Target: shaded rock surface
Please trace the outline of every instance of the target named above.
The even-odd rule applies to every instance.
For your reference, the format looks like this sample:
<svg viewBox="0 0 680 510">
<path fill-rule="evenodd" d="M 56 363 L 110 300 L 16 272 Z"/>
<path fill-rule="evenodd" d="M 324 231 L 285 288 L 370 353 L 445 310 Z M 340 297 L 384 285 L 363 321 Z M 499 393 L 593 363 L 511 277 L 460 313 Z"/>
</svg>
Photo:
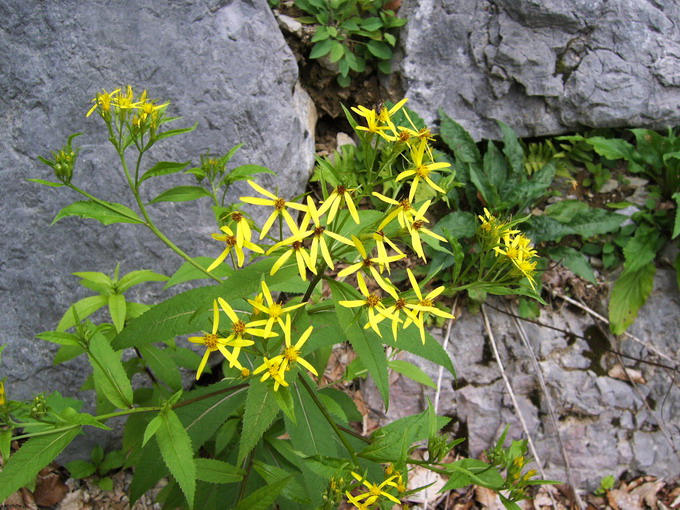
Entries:
<svg viewBox="0 0 680 510">
<path fill-rule="evenodd" d="M 0 375 L 10 377 L 6 387 L 10 398 L 30 398 L 35 392 L 59 390 L 66 395 L 75 395 L 89 371 L 83 358 L 52 368 L 53 345 L 33 339 L 38 332 L 53 329 L 70 303 L 89 294 L 70 273 L 77 271 L 112 271 L 119 261 L 122 273 L 145 268 L 172 274 L 183 262 L 143 227 L 130 225 L 104 226 L 91 220 L 67 218 L 50 227 L 51 220 L 62 207 L 82 197 L 68 190 L 48 188 L 24 181 L 28 178 L 53 179 L 52 170 L 35 159 L 61 147 L 72 132 L 85 131 L 75 142 L 82 148 L 72 183 L 102 198 L 134 206 L 99 116 L 84 117 L 96 92 L 129 84 L 152 97 L 172 101 L 167 114 L 184 116 L 173 127 L 199 126 L 193 133 L 159 142 L 151 151 L 146 168 L 161 160 L 194 161 L 208 150 L 222 155 L 239 142 L 245 142 L 233 164 L 254 163 L 269 167 L 279 174 L 258 179 L 262 185 L 292 198 L 303 190 L 313 165 L 314 135 L 312 109 L 305 93 L 297 88 L 297 65 L 265 0 L 175 2 L 167 4 L 144 0 L 129 9 L 110 4 L 69 1 L 57 3 L 9 1 L 0 5 L 3 27 L 0 36 L 0 102 L 3 198 L 0 202 L 1 223 L 0 343 L 6 344 Z M 222 248 L 209 237 L 216 227 L 208 199 L 195 202 L 159 205 L 150 209 L 160 228 L 190 255 L 218 256 Z M 152 178 L 141 190 L 146 201 L 173 185 L 195 183 L 192 176 L 175 176 L 161 188 Z M 161 297 L 161 284 L 147 284 L 132 300 L 151 303 Z M 227 201 L 237 201 L 240 194 L 255 194 L 243 183 L 234 187 Z"/>
<path fill-rule="evenodd" d="M 498 129 L 493 119 L 500 119 L 524 136 L 555 134 L 590 127 L 643 127 L 663 128 L 680 124 L 680 69 L 678 65 L 680 58 L 680 5 L 676 2 L 659 2 L 644 0 L 585 1 L 535 0 L 463 1 L 407 0 L 399 13 L 409 19 L 401 34 L 404 57 L 399 66 L 404 88 L 413 108 L 431 123 L 440 108 L 468 129 L 475 139 L 498 137 Z"/>
<path fill-rule="evenodd" d="M 609 369 L 621 361 L 609 351 L 615 350 L 633 358 L 668 363 L 655 357 L 642 345 L 626 337 L 617 338 L 612 346 L 590 318 L 576 309 L 563 306 L 551 312 L 543 312 L 538 321 L 563 330 L 567 333 L 530 323 L 521 322 L 542 371 L 576 483 L 582 489 L 593 491 L 603 476 L 610 474 L 617 477 L 626 471 L 631 477 L 641 473 L 672 479 L 680 474 L 680 438 L 677 418 L 680 414 L 680 391 L 669 370 L 623 357 L 624 365 L 641 371 L 646 383 L 637 385 L 607 376 Z M 470 439 L 464 445 L 473 457 L 495 443 L 506 424 L 510 425 L 509 439 L 521 439 L 524 433 L 494 357 L 481 315 L 462 312 L 453 327 L 448 348 L 457 372 L 457 380 L 447 373 L 443 374 L 438 412 L 453 418 L 455 432 Z M 548 478 L 567 481 L 563 460 L 555 430 L 550 419 L 546 395 L 541 391 L 535 371 L 512 318 L 486 307 L 502 361 Z M 676 359 L 680 348 L 677 332 L 680 327 L 680 297 L 672 271 L 658 270 L 653 293 L 630 330 L 637 338 Z M 391 406 L 385 418 L 379 394 L 369 382 L 365 401 L 382 423 L 423 410 L 428 396 L 434 403 L 434 390 L 424 388 L 399 375 L 391 385 Z M 404 359 L 419 365 L 437 382 L 439 367 L 407 354 Z M 432 333 L 442 343 L 442 332 L 437 330 Z M 494 305 L 505 306 L 497 300 L 491 300 Z"/>
</svg>

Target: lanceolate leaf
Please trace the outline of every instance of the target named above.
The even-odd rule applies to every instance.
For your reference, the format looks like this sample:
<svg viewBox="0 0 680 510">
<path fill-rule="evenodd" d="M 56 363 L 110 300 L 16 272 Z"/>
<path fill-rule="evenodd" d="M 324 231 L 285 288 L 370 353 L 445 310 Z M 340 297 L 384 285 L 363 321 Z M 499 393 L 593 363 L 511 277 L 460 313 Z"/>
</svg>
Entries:
<svg viewBox="0 0 680 510">
<path fill-rule="evenodd" d="M 269 271 L 275 260 L 268 258 L 240 270 L 221 284 L 194 289 L 177 295 L 155 306 L 140 317 L 130 322 L 114 340 L 113 345 L 116 349 L 143 345 L 171 338 L 178 335 L 193 333 L 201 329 L 192 319 L 197 311 L 219 297 L 229 301 L 255 293 L 260 290 L 260 277 Z M 292 277 L 297 271 L 294 262 L 283 267 L 273 276 L 267 278 L 268 284 L 278 283 Z"/>
<path fill-rule="evenodd" d="M 355 299 L 355 295 L 351 287 L 344 283 L 331 281 L 330 284 L 335 302 L 335 309 L 340 323 L 343 328 L 346 340 L 350 341 L 351 345 L 374 380 L 380 392 L 386 407 L 389 405 L 389 384 L 387 372 L 387 363 L 381 340 L 372 330 L 363 328 L 365 320 L 357 316 L 359 309 L 351 309 L 340 305 L 337 301 Z"/>
<path fill-rule="evenodd" d="M 108 296 L 109 312 L 115 327 L 118 332 L 122 331 L 125 322 L 126 312 L 126 305 L 125 296 L 122 294 L 112 294 Z"/>
<path fill-rule="evenodd" d="M 147 282 L 167 281 L 169 279 L 167 276 L 148 270 L 139 270 L 128 273 L 121 278 L 118 283 L 117 286 L 119 292 L 123 293 L 130 288 L 136 285 Z"/>
<path fill-rule="evenodd" d="M 287 485 L 293 475 L 261 488 L 252 493 L 251 495 L 241 501 L 236 510 L 268 510 L 272 504 Z"/>
<path fill-rule="evenodd" d="M 62 209 L 56 216 L 51 224 L 53 224 L 65 217 L 72 216 L 77 216 L 88 219 L 94 219 L 106 225 L 117 223 L 135 223 L 142 224 L 143 222 L 133 210 L 121 204 L 102 201 L 96 202 L 90 200 L 86 201 L 78 201 Z"/>
<path fill-rule="evenodd" d="M 638 311 L 644 304 L 651 293 L 653 288 L 653 282 L 656 271 L 655 263 L 651 262 L 636 271 L 624 271 L 614 285 L 611 295 L 609 305 L 609 310 L 610 330 L 615 334 L 622 334 L 634 321 L 637 315 Z"/>
<path fill-rule="evenodd" d="M 143 358 L 155 376 L 170 387 L 174 392 L 182 388 L 182 378 L 176 363 L 168 353 L 163 350 L 151 345 L 138 348 Z"/>
<path fill-rule="evenodd" d="M 383 336 L 382 343 L 404 350 L 421 357 L 429 360 L 447 369 L 455 376 L 455 369 L 448 354 L 434 337 L 426 330 L 425 333 L 425 343 L 423 345 L 418 328 L 412 325 L 405 329 L 401 328 L 398 331 L 398 338 L 395 342 L 390 328 L 386 321 L 383 321 L 380 328 Z"/>
<path fill-rule="evenodd" d="M 163 175 L 166 175 L 178 172 L 182 170 L 188 166 L 190 162 L 186 162 L 182 163 L 176 162 L 160 161 L 150 169 L 144 173 L 138 182 L 138 185 L 144 181 L 150 178 Z"/>
<path fill-rule="evenodd" d="M 176 414 L 171 409 L 162 413 L 162 422 L 156 434 L 156 438 L 164 461 L 173 476 L 180 486 L 191 508 L 193 503 L 196 485 L 196 468 L 193 457 L 193 452 L 189 436 Z"/>
<path fill-rule="evenodd" d="M 270 381 L 260 382 L 256 378 L 249 386 L 243 421 L 243 429 L 240 441 L 238 459 L 237 463 L 240 464 L 260 440 L 263 435 L 273 422 L 280 410 L 280 409 L 273 396 L 273 383 Z"/>
<path fill-rule="evenodd" d="M 70 306 L 58 324 L 56 330 L 58 332 L 63 332 L 77 324 L 75 318 L 77 316 L 79 320 L 82 320 L 90 315 L 102 307 L 108 304 L 108 296 L 96 295 L 84 298 Z M 73 313 L 75 308 L 76 314 Z"/>
<path fill-rule="evenodd" d="M 88 356 L 92 365 L 95 385 L 98 393 L 102 395 L 118 408 L 123 409 L 132 407 L 133 397 L 132 387 L 121 362 L 119 354 L 114 351 L 106 338 L 98 332 L 90 339 L 88 350 Z"/>
<path fill-rule="evenodd" d="M 79 433 L 82 427 L 75 427 L 52 434 L 31 438 L 12 456 L 8 459 L 0 474 L 0 502 L 4 501 L 14 492 L 33 481 L 40 470 L 54 460 Z"/>
<path fill-rule="evenodd" d="M 178 186 L 161 193 L 149 202 L 151 204 L 161 202 L 177 202 L 188 201 L 210 196 L 210 192 L 199 186 Z"/>
<path fill-rule="evenodd" d="M 198 458 L 195 461 L 197 472 L 197 479 L 206 482 L 220 484 L 234 483 L 239 481 L 243 478 L 244 472 L 240 469 L 228 463 L 212 459 Z"/>
<path fill-rule="evenodd" d="M 393 360 L 388 362 L 389 368 L 413 380 L 422 384 L 436 389 L 436 385 L 428 375 L 421 369 L 413 364 L 403 360 Z"/>
</svg>

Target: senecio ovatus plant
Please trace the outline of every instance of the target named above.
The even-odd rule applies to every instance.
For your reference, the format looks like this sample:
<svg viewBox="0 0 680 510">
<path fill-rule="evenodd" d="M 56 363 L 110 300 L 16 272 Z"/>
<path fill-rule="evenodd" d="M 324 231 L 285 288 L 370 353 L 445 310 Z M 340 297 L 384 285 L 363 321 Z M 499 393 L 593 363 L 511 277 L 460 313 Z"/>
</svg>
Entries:
<svg viewBox="0 0 680 510">
<path fill-rule="evenodd" d="M 5 463 L 0 475 L 0 502 L 27 483 L 87 427 L 106 429 L 111 418 L 126 417 L 122 449 L 108 464 L 100 449 L 92 463 L 78 461 L 67 465 L 74 476 L 105 475 L 111 468 L 135 468 L 129 492 L 132 503 L 166 476 L 169 481 L 157 497 L 168 508 L 335 508 L 348 503 L 358 509 L 404 507 L 412 494 L 424 488 L 409 484 L 409 472 L 419 466 L 449 477 L 443 491 L 475 483 L 497 491 L 508 508 L 514 508 L 533 481 L 534 471 L 524 472 L 526 443 L 516 440 L 509 449 L 497 444 L 491 463 L 473 459 L 452 460 L 451 450 L 457 443 L 439 431 L 450 419 L 436 415 L 431 404 L 422 413 L 398 420 L 365 436 L 350 425 L 362 420 L 353 400 L 338 388 L 360 374 L 370 374 L 388 407 L 390 369 L 431 385 L 431 380 L 415 366 L 397 358 L 405 350 L 454 371 L 449 355 L 427 332 L 428 318 L 454 319 L 439 301 L 445 287 L 428 287 L 437 271 L 420 278 L 415 268 L 426 261 L 430 250 L 450 252 L 450 239 L 435 231 L 427 211 L 454 185 L 450 162 L 438 161 L 429 129 L 416 127 L 402 102 L 375 110 L 360 106 L 345 112 L 356 131 L 365 167 L 360 183 L 323 183 L 318 193 L 291 198 L 255 183 L 253 176 L 272 171 L 254 164 L 227 168 L 238 146 L 222 156 L 205 153 L 198 166 L 161 160 L 144 170 L 142 164 L 151 148 L 164 139 L 196 128 L 168 129 L 167 104 L 126 88 L 97 94 L 87 115 L 101 117 L 138 211 L 97 197 L 73 183 L 77 151 L 70 136 L 65 147 L 40 161 L 53 168 L 57 181 L 28 179 L 52 187 L 68 188 L 85 197 L 61 210 L 54 221 L 71 215 L 97 220 L 104 224 L 129 223 L 148 228 L 186 262 L 171 278 L 145 269 L 121 275 L 117 266 L 112 276 L 99 272 L 74 273 L 93 294 L 70 306 L 56 328 L 37 337 L 60 345 L 55 364 L 85 355 L 93 369 L 82 389 L 96 391 L 97 415 L 81 412 L 82 401 L 55 392 L 27 402 L 11 400 L 12 387 L 0 382 L 0 450 Z M 521 232 L 487 212 L 480 219 L 474 264 L 457 270 L 461 289 L 477 285 L 532 293 L 536 254 Z M 205 251 L 223 249 L 216 258 L 186 254 L 155 226 L 149 211 L 155 203 L 203 198 L 211 198 L 219 231 L 206 240 Z M 153 306 L 128 301 L 127 290 L 142 283 L 164 281 L 167 287 L 196 279 L 210 279 L 212 284 L 181 292 Z M 195 177 L 198 185 L 173 187 L 150 200 L 142 197 L 144 182 L 184 170 Z M 323 376 L 334 345 L 349 342 L 356 357 L 345 377 L 335 381 Z M 230 184 L 245 180 L 250 191 L 238 204 L 224 204 Z M 196 386 L 186 391 L 180 367 L 195 372 Z M 258 225 L 246 211 L 267 219 Z"/>
</svg>

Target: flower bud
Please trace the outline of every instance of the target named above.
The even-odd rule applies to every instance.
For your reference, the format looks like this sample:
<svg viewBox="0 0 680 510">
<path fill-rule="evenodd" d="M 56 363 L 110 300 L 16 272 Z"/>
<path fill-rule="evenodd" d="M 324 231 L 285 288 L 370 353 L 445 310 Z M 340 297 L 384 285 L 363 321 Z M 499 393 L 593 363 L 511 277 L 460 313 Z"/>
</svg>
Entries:
<svg viewBox="0 0 680 510">
<path fill-rule="evenodd" d="M 0 406 L 5 406 L 6 404 L 6 397 L 4 385 L 4 381 L 0 381 Z"/>
</svg>

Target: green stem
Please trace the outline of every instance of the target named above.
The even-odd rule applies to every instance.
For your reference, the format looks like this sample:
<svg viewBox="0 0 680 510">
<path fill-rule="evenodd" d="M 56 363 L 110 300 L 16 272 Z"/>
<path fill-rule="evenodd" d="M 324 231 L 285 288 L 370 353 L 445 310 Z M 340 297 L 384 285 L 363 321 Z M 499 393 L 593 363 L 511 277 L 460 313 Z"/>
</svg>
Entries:
<svg viewBox="0 0 680 510">
<path fill-rule="evenodd" d="M 328 412 L 323 404 L 318 398 L 312 389 L 304 378 L 305 377 L 299 377 L 298 379 L 302 384 L 318 408 L 331 426 L 349 454 L 354 464 L 358 466 L 358 460 L 354 451 L 354 450 Z"/>
</svg>

